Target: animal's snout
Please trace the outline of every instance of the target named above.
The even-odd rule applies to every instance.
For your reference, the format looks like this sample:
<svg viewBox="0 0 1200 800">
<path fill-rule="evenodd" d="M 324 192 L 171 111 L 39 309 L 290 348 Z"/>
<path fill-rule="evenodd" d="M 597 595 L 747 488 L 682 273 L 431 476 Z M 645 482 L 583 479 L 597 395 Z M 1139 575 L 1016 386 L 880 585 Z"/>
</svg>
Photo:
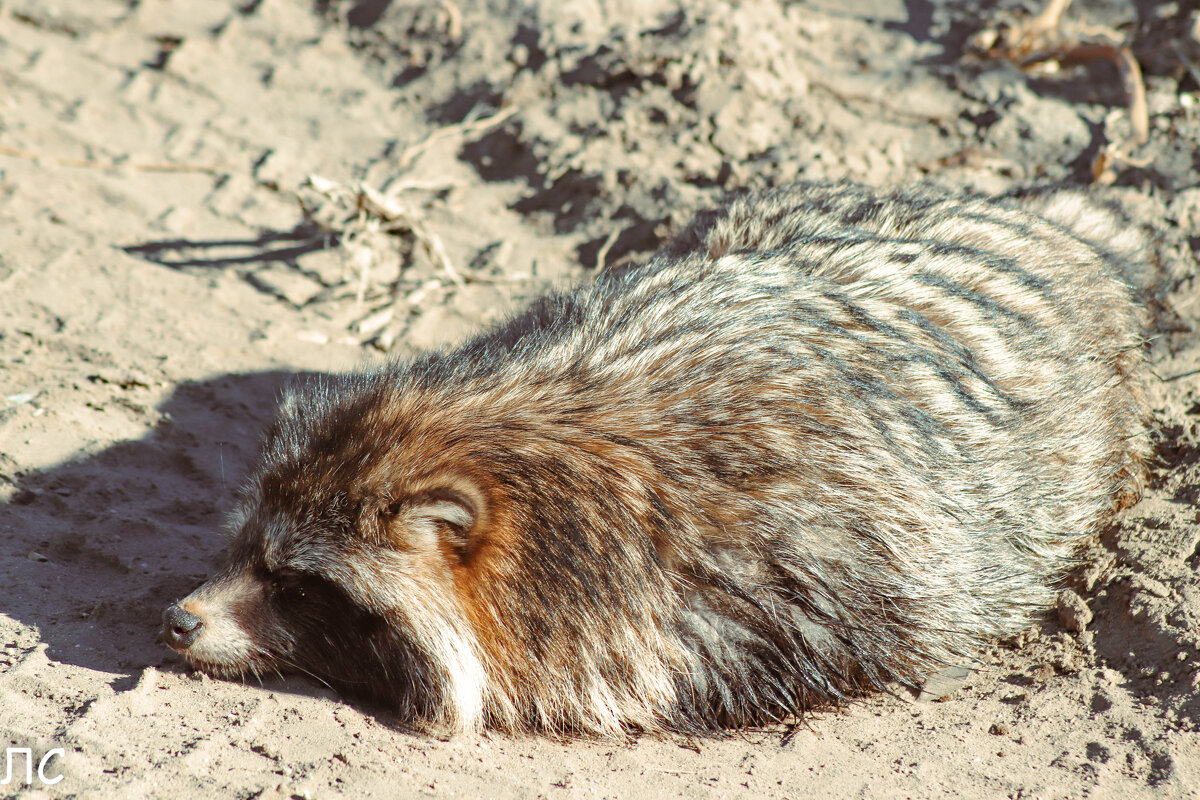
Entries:
<svg viewBox="0 0 1200 800">
<path fill-rule="evenodd" d="M 200 634 L 204 626 L 204 621 L 200 616 L 188 611 L 177 604 L 173 604 L 165 610 L 163 617 L 163 638 L 170 647 L 178 651 L 184 650 L 191 646 Z"/>
</svg>

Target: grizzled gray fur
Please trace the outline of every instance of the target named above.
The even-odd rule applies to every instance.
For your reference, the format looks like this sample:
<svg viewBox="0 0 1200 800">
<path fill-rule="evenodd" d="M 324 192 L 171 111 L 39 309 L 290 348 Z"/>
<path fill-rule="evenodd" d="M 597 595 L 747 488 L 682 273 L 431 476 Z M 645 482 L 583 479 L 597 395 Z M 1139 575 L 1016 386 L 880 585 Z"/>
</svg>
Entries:
<svg viewBox="0 0 1200 800">
<path fill-rule="evenodd" d="M 800 184 L 741 198 L 696 220 L 649 262 L 540 300 L 522 315 L 457 347 L 373 371 L 319 380 L 287 394 L 245 493 L 227 568 L 165 614 L 164 635 L 193 665 L 222 676 L 300 669 L 350 695 L 387 703 L 415 721 L 451 728 L 614 734 L 628 729 L 707 731 L 783 718 L 970 660 L 985 639 L 1013 634 L 1052 601 L 1054 582 L 1105 518 L 1139 496 L 1147 452 L 1142 309 L 1122 275 L 1142 257 L 1141 234 L 1110 209 L 1068 190 L 997 199 L 946 195 L 927 189 L 878 194 L 857 186 Z"/>
</svg>

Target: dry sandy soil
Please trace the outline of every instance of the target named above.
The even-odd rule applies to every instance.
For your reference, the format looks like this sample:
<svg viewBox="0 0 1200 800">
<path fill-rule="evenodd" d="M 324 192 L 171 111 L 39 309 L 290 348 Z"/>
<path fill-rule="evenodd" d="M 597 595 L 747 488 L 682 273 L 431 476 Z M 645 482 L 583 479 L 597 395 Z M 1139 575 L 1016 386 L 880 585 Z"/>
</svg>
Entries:
<svg viewBox="0 0 1200 800">
<path fill-rule="evenodd" d="M 0 3 L 0 724 L 0 748 L 64 749 L 48 766 L 60 783 L 0 786 L 0 796 L 295 798 L 345 796 L 980 797 L 1181 797 L 1200 793 L 1200 340 L 1196 254 L 1200 240 L 1200 96 L 1186 3 L 1089 3 L 1076 20 L 1116 26 L 1132 43 L 1146 74 L 1150 139 L 1118 173 L 1114 190 L 1162 235 L 1153 397 L 1157 459 L 1148 496 L 1106 530 L 1068 586 L 1083 600 L 983 655 L 983 668 L 940 702 L 917 701 L 902 692 L 815 715 L 804 724 L 713 741 L 561 742 L 490 735 L 441 739 L 404 734 L 385 713 L 349 704 L 298 678 L 245 685 L 190 674 L 158 639 L 160 609 L 205 578 L 223 549 L 222 520 L 281 385 L 294 372 L 340 370 L 459 338 L 555 284 L 588 279 L 598 265 L 642 258 L 693 212 L 734 189 L 814 176 L 883 185 L 920 180 L 990 191 L 1046 182 L 1088 184 L 1097 153 L 1130 133 L 1119 74 L 1107 61 L 1029 75 L 1002 61 L 971 60 L 966 39 L 998 18 L 963 0 L 743 1 L 736 12 L 716 0 L 350 1 L 12 0 Z"/>
</svg>

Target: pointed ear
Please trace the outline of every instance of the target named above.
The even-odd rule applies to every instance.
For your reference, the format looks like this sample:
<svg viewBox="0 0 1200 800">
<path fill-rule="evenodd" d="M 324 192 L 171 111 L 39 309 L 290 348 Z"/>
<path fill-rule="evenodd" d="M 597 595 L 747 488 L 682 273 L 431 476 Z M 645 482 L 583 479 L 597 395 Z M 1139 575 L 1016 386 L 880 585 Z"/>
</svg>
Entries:
<svg viewBox="0 0 1200 800">
<path fill-rule="evenodd" d="M 397 546 L 414 548 L 437 547 L 460 562 L 469 558 L 473 541 L 480 527 L 480 521 L 485 512 L 481 493 L 476 488 L 461 481 L 453 481 L 407 494 L 387 507 L 389 537 Z"/>
</svg>

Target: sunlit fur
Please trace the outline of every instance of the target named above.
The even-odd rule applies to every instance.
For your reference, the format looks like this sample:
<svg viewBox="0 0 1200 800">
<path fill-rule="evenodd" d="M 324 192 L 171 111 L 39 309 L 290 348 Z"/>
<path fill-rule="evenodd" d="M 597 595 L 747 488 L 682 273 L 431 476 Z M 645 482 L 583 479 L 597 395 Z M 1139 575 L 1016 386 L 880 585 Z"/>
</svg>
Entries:
<svg viewBox="0 0 1200 800">
<path fill-rule="evenodd" d="M 349 694 L 388 703 L 416 721 L 440 726 L 614 735 L 627 730 L 712 731 L 782 718 L 970 660 L 984 639 L 1015 633 L 1052 600 L 1052 583 L 1102 519 L 1139 496 L 1147 447 L 1143 398 L 1143 312 L 1121 275 L 1143 250 L 1139 231 L 1081 194 L 1040 192 L 1027 198 L 964 198 L 923 190 L 877 195 L 855 186 L 799 185 L 742 198 L 697 219 L 650 262 L 538 301 L 527 312 L 461 346 L 369 372 L 321 379 L 290 390 L 266 439 L 260 466 L 249 482 L 228 570 L 192 597 L 238 594 L 183 655 L 217 674 L 297 668 Z"/>
</svg>

